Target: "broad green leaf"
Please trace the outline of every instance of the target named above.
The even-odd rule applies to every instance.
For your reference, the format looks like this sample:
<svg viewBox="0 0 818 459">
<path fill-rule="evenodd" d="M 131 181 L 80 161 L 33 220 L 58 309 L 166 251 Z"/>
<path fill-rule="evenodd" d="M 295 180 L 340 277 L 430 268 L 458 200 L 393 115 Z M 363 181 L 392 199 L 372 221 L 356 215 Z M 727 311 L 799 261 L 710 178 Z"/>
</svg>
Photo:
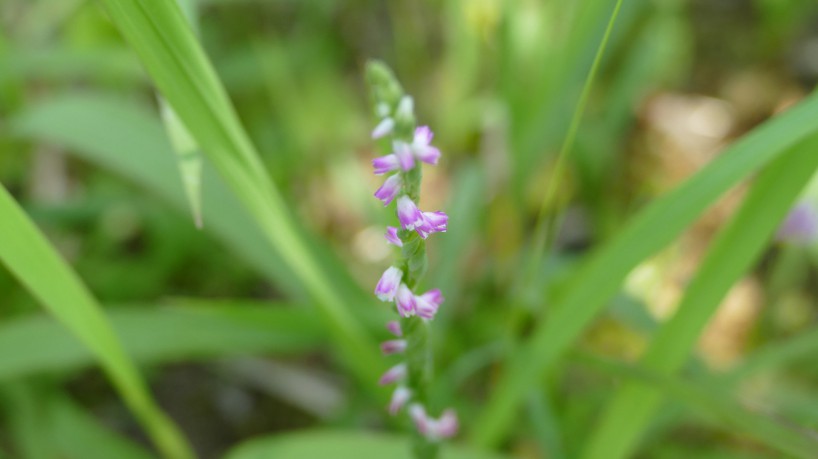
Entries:
<svg viewBox="0 0 818 459">
<path fill-rule="evenodd" d="M 698 384 L 660 374 L 641 367 L 633 367 L 592 357 L 586 356 L 582 359 L 596 368 L 629 380 L 626 384 L 638 383 L 681 403 L 687 408 L 716 427 L 731 432 L 741 432 L 778 451 L 783 454 L 806 458 L 814 457 L 814 453 L 818 448 L 818 437 L 792 426 L 789 422 L 749 409 L 734 401 L 726 389 L 718 386 Z M 630 419 L 626 417 L 619 420 L 620 424 L 627 424 Z M 638 408 L 638 404 L 630 408 Z"/>
<path fill-rule="evenodd" d="M 320 458 L 345 459 L 411 459 L 410 448 L 410 438 L 389 434 L 377 433 L 366 433 L 358 431 L 308 431 L 298 433 L 253 440 L 236 448 L 227 455 L 224 459 L 297 459 Z M 502 459 L 502 456 L 474 451 L 446 445 L 440 455 L 440 459 Z"/>
<path fill-rule="evenodd" d="M 583 331 L 616 293 L 627 274 L 641 261 L 662 249 L 695 220 L 697 216 L 729 189 L 787 149 L 818 129 L 814 120 L 818 118 L 818 95 L 813 95 L 799 105 L 769 121 L 734 144 L 701 171 L 673 191 L 656 200 L 635 216 L 619 234 L 592 254 L 572 280 L 571 284 L 552 306 L 552 314 L 535 328 L 527 342 L 517 350 L 489 400 L 472 433 L 473 442 L 482 445 L 496 445 L 511 427 L 516 409 L 530 389 L 542 380 L 546 372 L 580 336 Z"/>
<path fill-rule="evenodd" d="M 326 342 L 323 329 L 316 321 L 314 314 L 306 308 L 264 307 L 234 303 L 218 303 L 196 302 L 193 306 L 152 308 L 148 305 L 108 309 L 108 316 L 128 355 L 141 364 L 158 364 L 241 355 L 270 353 L 281 354 L 299 353 L 317 348 Z M 52 319 L 38 315 L 11 319 L 0 324 L 0 380 L 8 380 L 44 372 L 72 371 L 92 365 L 94 361 L 93 355 L 81 342 Z"/>
<path fill-rule="evenodd" d="M 171 421 L 162 412 L 152 398 L 142 377 L 126 353 L 101 308 L 81 281 L 19 207 L 4 187 L 0 186 L 0 245 L 0 260 L 43 306 L 79 339 L 94 355 L 128 406 L 145 428 L 158 448 L 169 458 L 188 458 L 193 456 L 185 441 Z"/>
<path fill-rule="evenodd" d="M 240 123 L 226 93 L 182 13 L 174 2 L 159 0 L 104 0 L 107 10 L 112 20 L 137 53 L 163 96 L 171 105 L 235 195 L 260 225 L 268 243 L 280 254 L 285 263 L 303 283 L 314 300 L 336 341 L 340 355 L 360 381 L 375 394 L 385 397 L 385 392 L 374 385 L 385 364 L 375 345 L 352 314 L 350 305 L 333 289 L 327 273 L 310 251 L 281 195 L 268 176 L 258 154 Z"/>
<path fill-rule="evenodd" d="M 688 359 L 701 332 L 729 290 L 756 262 L 795 200 L 818 167 L 818 137 L 812 136 L 772 162 L 759 176 L 738 212 L 712 245 L 696 276 L 688 286 L 673 318 L 660 328 L 641 361 L 645 369 L 669 376 L 678 371 Z M 661 393 L 644 384 L 630 383 L 618 389 L 587 446 L 583 457 L 613 459 L 631 457 L 638 444 L 639 437 L 662 401 Z"/>
</svg>

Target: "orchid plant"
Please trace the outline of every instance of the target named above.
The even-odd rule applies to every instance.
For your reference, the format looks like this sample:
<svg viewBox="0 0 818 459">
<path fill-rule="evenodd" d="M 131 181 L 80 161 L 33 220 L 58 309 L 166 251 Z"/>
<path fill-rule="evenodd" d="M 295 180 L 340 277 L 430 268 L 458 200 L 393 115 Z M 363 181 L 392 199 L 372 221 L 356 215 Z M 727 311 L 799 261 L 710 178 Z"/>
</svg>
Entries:
<svg viewBox="0 0 818 459">
<path fill-rule="evenodd" d="M 417 293 L 417 287 L 426 270 L 427 263 L 425 241 L 432 234 L 447 231 L 448 216 L 442 211 L 422 212 L 418 206 L 423 164 L 436 165 L 442 155 L 432 144 L 433 132 L 428 126 L 416 126 L 412 98 L 406 94 L 390 70 L 382 63 L 373 62 L 368 65 L 367 75 L 373 96 L 376 116 L 380 119 L 372 134 L 373 139 L 379 140 L 387 154 L 372 160 L 375 175 L 388 175 L 383 184 L 373 195 L 387 206 L 395 202 L 398 225 L 386 227 L 385 240 L 400 249 L 400 255 L 393 266 L 386 269 L 377 284 L 374 293 L 381 301 L 394 303 L 399 320 L 390 321 L 386 326 L 396 339 L 382 343 L 381 348 L 385 355 L 402 354 L 405 358 L 386 372 L 380 380 L 381 385 L 395 384 L 395 388 L 388 409 L 391 415 L 397 415 L 405 406 L 416 428 L 414 452 L 416 458 L 427 459 L 436 457 L 440 440 L 454 436 L 458 429 L 458 419 L 453 409 L 446 409 L 437 417 L 432 416 L 426 394 L 432 371 L 432 359 L 429 341 L 429 327 L 444 299 L 439 289 L 433 289 L 421 294 Z"/>
</svg>

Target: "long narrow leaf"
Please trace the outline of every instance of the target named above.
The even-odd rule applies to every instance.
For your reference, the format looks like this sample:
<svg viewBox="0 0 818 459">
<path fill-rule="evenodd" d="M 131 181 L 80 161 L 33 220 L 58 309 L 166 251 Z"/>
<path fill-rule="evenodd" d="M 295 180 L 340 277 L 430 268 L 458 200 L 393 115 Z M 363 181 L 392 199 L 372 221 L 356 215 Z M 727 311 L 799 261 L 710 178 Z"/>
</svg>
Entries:
<svg viewBox="0 0 818 459">
<path fill-rule="evenodd" d="M 113 308 L 108 311 L 110 322 L 120 338 L 125 351 L 137 362 L 145 364 L 158 364 L 250 354 L 288 354 L 318 349 L 325 341 L 324 331 L 308 308 L 252 307 L 231 303 L 210 304 L 197 302 L 196 307 L 172 307 L 154 308 L 146 305 L 124 308 Z M 50 318 L 37 315 L 13 319 L 0 325 L 0 380 L 8 380 L 44 372 L 72 371 L 94 364 L 93 356 L 78 340 Z"/>
<path fill-rule="evenodd" d="M 795 147 L 769 165 L 759 177 L 739 211 L 713 244 L 697 275 L 688 287 L 674 317 L 659 331 L 642 359 L 642 366 L 663 375 L 671 375 L 682 367 L 693 348 L 700 333 L 732 285 L 739 280 L 759 257 L 793 202 L 818 167 L 818 137 L 814 136 Z M 613 459 L 629 457 L 637 445 L 640 434 L 661 402 L 661 393 L 647 385 L 631 383 L 618 390 L 590 441 L 583 457 Z"/>
<path fill-rule="evenodd" d="M 557 303 L 547 321 L 538 325 L 530 338 L 515 355 L 479 419 L 471 437 L 477 444 L 493 445 L 498 443 L 511 426 L 516 409 L 530 389 L 543 379 L 546 372 L 577 339 L 610 298 L 615 295 L 627 274 L 640 262 L 663 248 L 696 219 L 700 213 L 719 198 L 723 193 L 787 149 L 818 129 L 815 122 L 818 117 L 818 95 L 814 95 L 786 113 L 766 123 L 736 143 L 703 170 L 679 187 L 651 204 L 636 216 L 619 235 L 600 248 L 586 263 Z"/>
<path fill-rule="evenodd" d="M 336 340 L 342 357 L 363 384 L 368 385 L 376 394 L 385 395 L 373 385 L 384 365 L 377 353 L 375 344 L 369 339 L 358 322 L 354 320 L 349 307 L 333 290 L 325 272 L 311 255 L 280 194 L 267 175 L 259 157 L 238 119 L 218 78 L 175 2 L 160 0 L 104 0 L 112 20 L 139 55 L 165 99 L 169 102 L 235 194 L 260 224 L 268 241 L 306 286 L 315 300 Z"/>
<path fill-rule="evenodd" d="M 784 454 L 807 458 L 814 457 L 814 453 L 818 448 L 818 437 L 793 427 L 788 423 L 769 415 L 748 409 L 732 399 L 727 391 L 710 385 L 693 383 L 653 372 L 642 367 L 633 367 L 592 357 L 584 356 L 582 360 L 596 368 L 628 380 L 627 384 L 640 384 L 644 386 L 651 386 L 652 390 L 683 404 L 690 410 L 719 428 L 749 435 L 764 444 Z M 629 420 L 622 418 L 619 423 L 626 424 Z"/>
<path fill-rule="evenodd" d="M 168 458 L 190 458 L 192 454 L 180 433 L 154 402 L 141 376 L 127 355 L 99 305 L 76 275 L 60 257 L 4 188 L 0 187 L 0 259 L 41 304 L 80 339 L 97 358 L 128 406 L 146 429 L 159 449 Z"/>
</svg>

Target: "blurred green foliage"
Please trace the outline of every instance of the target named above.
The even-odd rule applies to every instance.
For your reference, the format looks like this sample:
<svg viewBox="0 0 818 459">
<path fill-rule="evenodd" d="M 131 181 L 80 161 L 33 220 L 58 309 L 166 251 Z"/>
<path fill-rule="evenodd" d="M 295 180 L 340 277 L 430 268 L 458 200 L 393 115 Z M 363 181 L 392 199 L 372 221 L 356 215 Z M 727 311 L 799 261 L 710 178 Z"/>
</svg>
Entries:
<svg viewBox="0 0 818 459">
<path fill-rule="evenodd" d="M 371 57 L 387 61 L 415 99 L 418 119 L 433 128 L 444 159 L 424 180 L 423 206 L 448 211 L 451 230 L 429 243 L 429 280 L 448 298 L 433 328 L 438 372 L 432 398 L 457 407 L 464 429 L 452 457 L 474 457 L 468 448 L 484 447 L 515 458 L 617 457 L 809 457 L 817 448 L 816 246 L 787 246 L 769 241 L 778 221 L 808 181 L 802 200 L 818 206 L 811 156 L 818 99 L 806 97 L 818 79 L 818 6 L 810 0 L 624 0 L 555 199 L 548 211 L 562 216 L 553 251 L 535 263 L 534 281 L 520 280 L 532 252 L 536 220 L 564 138 L 615 1 L 482 0 L 374 1 L 201 0 L 194 3 L 198 34 L 182 27 L 170 2 L 138 19 L 128 1 L 4 0 L 0 5 L 0 180 L 103 306 L 125 353 L 139 364 L 160 406 L 175 420 L 200 457 L 298 457 L 365 450 L 382 455 L 401 451 L 401 438 L 360 432 L 400 429 L 405 421 L 388 419 L 370 377 L 379 371 L 375 340 L 387 336 L 382 324 L 391 312 L 368 294 L 390 257 L 380 235 L 389 215 L 371 195 L 378 182 L 371 174 L 370 112 L 362 70 Z M 43 458 L 152 457 L 152 445 L 95 366 L 96 358 L 54 319 L 41 313 L 34 297 L 4 268 L 0 270 L 0 457 Z M 157 86 L 205 152 L 202 181 L 203 230 L 196 230 L 157 100 Z M 655 407 L 636 416 L 628 403 L 644 403 L 644 388 Z M 169 25 L 152 31 L 122 28 L 141 21 Z M 150 60 L 164 51 L 150 37 L 166 37 L 164 52 L 176 60 Z M 274 436 L 239 447 L 259 434 Z M 767 122 L 803 98 L 801 105 Z"/>
</svg>

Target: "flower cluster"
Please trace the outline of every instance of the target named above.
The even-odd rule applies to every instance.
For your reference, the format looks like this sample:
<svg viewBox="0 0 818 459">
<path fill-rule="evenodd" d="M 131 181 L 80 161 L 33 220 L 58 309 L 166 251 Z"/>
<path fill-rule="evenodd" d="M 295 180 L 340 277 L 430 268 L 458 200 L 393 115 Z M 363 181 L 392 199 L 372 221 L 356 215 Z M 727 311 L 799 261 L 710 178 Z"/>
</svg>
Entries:
<svg viewBox="0 0 818 459">
<path fill-rule="evenodd" d="M 413 290 L 419 275 L 409 270 L 418 257 L 422 257 L 425 263 L 425 252 L 418 255 L 416 251 L 406 250 L 408 245 L 422 244 L 431 234 L 447 231 L 448 216 L 442 211 L 426 212 L 420 210 L 411 195 L 417 196 L 420 179 L 419 169 L 422 163 L 436 165 L 441 157 L 440 151 L 432 145 L 433 133 L 427 126 L 420 126 L 413 130 L 412 98 L 403 95 L 392 113 L 388 104 L 380 103 L 376 111 L 381 118 L 372 134 L 373 140 L 391 136 L 391 153 L 374 159 L 372 165 L 376 175 L 389 175 L 374 195 L 387 207 L 395 200 L 397 217 L 400 226 L 388 226 L 384 237 L 388 243 L 404 249 L 402 258 L 397 265 L 386 269 L 373 292 L 381 301 L 394 303 L 398 314 L 405 325 L 420 320 L 423 326 L 434 318 L 444 299 L 439 289 L 433 289 L 417 295 Z M 419 392 L 411 375 L 413 370 L 406 361 L 392 367 L 380 379 L 380 385 L 396 384 L 388 409 L 391 415 L 397 415 L 403 407 L 409 404 L 409 414 L 419 434 L 428 441 L 433 443 L 456 434 L 459 425 L 454 410 L 448 409 L 437 419 L 429 416 L 423 402 L 415 395 Z M 409 342 L 416 342 L 405 338 L 400 321 L 390 321 L 386 327 L 397 338 L 381 343 L 383 355 L 399 354 L 425 351 L 409 349 Z M 395 132 L 401 125 L 401 120 L 412 120 L 403 137 Z"/>
</svg>

